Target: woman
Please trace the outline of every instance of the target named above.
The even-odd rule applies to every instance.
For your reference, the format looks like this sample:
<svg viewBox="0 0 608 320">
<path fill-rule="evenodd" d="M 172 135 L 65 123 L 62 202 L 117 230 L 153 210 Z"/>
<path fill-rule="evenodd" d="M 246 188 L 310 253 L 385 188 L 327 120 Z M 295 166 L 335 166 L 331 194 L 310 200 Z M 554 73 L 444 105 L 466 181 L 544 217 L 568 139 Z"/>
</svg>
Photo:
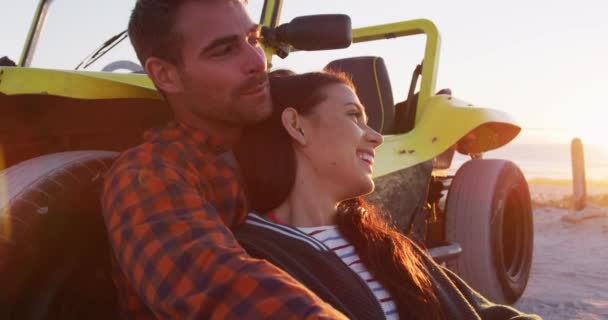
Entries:
<svg viewBox="0 0 608 320">
<path fill-rule="evenodd" d="M 382 143 L 382 136 L 367 126 L 367 117 L 350 81 L 341 73 L 317 72 L 298 75 L 282 72 L 270 78 L 274 110 L 270 119 L 247 130 L 236 150 L 250 207 L 253 212 L 235 234 L 245 249 L 253 256 L 266 259 L 289 273 L 316 294 L 352 319 L 508 319 L 514 317 L 525 320 L 520 313 L 508 307 L 491 304 L 450 272 L 441 268 L 407 238 L 388 225 L 382 216 L 358 197 L 371 192 L 374 186 L 372 176 L 375 148 Z"/>
</svg>

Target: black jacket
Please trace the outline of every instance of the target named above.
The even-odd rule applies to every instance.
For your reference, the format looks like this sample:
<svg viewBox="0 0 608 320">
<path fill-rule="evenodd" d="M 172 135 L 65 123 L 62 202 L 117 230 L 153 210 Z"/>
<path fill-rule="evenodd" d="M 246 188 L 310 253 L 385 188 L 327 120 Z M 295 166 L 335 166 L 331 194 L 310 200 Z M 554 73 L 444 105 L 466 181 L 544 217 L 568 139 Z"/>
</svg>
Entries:
<svg viewBox="0 0 608 320">
<path fill-rule="evenodd" d="M 385 319 L 380 305 L 366 283 L 323 243 L 295 228 L 267 221 L 251 213 L 245 223 L 238 227 L 234 232 L 237 239 L 250 255 L 267 260 L 287 272 L 321 298 L 342 312 L 351 319 Z M 443 307 L 446 318 L 451 320 L 468 319 L 500 320 L 505 319 L 520 320 L 541 318 L 535 315 L 525 315 L 508 306 L 495 304 L 490 302 L 470 287 L 461 279 L 451 271 L 435 263 L 420 247 L 414 246 L 424 262 L 439 299 Z"/>
</svg>

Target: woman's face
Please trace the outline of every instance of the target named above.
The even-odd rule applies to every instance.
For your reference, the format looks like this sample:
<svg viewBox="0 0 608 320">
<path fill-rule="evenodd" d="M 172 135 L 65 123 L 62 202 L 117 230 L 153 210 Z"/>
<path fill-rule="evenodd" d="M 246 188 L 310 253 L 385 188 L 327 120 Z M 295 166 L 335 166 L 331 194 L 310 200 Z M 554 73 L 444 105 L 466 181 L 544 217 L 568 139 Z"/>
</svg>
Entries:
<svg viewBox="0 0 608 320">
<path fill-rule="evenodd" d="M 307 144 L 302 148 L 302 157 L 298 161 L 306 161 L 312 168 L 325 192 L 329 192 L 335 195 L 339 201 L 370 193 L 374 187 L 372 177 L 374 158 L 374 149 L 381 144 L 383 140 L 382 136 L 367 125 L 367 115 L 356 94 L 347 86 L 343 84 L 333 84 L 321 89 L 327 98 L 313 109 L 311 113 L 301 118 L 301 124 Z"/>
</svg>

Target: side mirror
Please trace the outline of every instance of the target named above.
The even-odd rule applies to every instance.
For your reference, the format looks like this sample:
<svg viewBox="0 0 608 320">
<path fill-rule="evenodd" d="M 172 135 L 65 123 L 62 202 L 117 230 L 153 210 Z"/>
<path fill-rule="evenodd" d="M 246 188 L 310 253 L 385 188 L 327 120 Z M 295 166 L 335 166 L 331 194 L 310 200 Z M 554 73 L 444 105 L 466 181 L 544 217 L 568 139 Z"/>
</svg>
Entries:
<svg viewBox="0 0 608 320">
<path fill-rule="evenodd" d="M 295 18 L 290 22 L 279 26 L 275 28 L 263 27 L 262 34 L 265 40 L 265 44 L 277 49 L 277 54 L 283 58 L 288 55 L 290 46 L 297 50 L 303 50 L 308 51 L 337 49 L 346 48 L 350 46 L 352 42 L 352 29 L 351 20 L 349 16 L 342 14 L 327 14 L 323 15 L 318 15 L 304 16 Z"/>
</svg>

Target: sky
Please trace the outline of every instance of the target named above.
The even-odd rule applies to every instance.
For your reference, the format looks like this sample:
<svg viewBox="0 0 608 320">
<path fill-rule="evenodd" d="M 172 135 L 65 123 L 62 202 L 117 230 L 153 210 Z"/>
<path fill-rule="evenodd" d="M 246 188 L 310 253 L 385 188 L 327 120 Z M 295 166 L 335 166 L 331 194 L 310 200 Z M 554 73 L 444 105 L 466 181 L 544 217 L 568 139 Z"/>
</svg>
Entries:
<svg viewBox="0 0 608 320">
<path fill-rule="evenodd" d="M 437 88 L 450 87 L 455 96 L 479 106 L 505 111 L 517 119 L 523 130 L 515 143 L 569 143 L 571 138 L 580 137 L 586 143 L 608 145 L 608 126 L 603 116 L 607 114 L 608 68 L 608 2 L 601 0 L 564 1 L 560 0 L 512 1 L 466 0 L 455 1 L 445 0 L 407 1 L 403 0 L 322 0 L 288 1 L 284 3 L 281 23 L 300 15 L 327 13 L 345 13 L 351 16 L 354 27 L 359 27 L 420 18 L 429 19 L 437 25 L 442 38 L 437 83 Z M 32 66 L 45 68 L 72 69 L 106 39 L 125 29 L 134 0 L 54 0 Z M 276 67 L 288 67 L 297 71 L 307 71 L 321 68 L 334 58 L 357 55 L 379 55 L 386 60 L 397 102 L 405 97 L 413 68 L 422 60 L 424 37 L 418 36 L 375 42 L 371 45 L 356 45 L 347 50 L 309 53 L 294 53 L 285 60 L 275 60 Z M 0 0 L 0 8 L 7 9 L 0 22 L 0 54 L 18 60 L 38 0 Z M 90 70 L 100 70 L 105 64 L 117 60 L 136 60 L 129 44 L 127 40 L 94 66 Z M 250 0 L 249 9 L 256 21 L 261 7 L 261 0 Z"/>
</svg>

